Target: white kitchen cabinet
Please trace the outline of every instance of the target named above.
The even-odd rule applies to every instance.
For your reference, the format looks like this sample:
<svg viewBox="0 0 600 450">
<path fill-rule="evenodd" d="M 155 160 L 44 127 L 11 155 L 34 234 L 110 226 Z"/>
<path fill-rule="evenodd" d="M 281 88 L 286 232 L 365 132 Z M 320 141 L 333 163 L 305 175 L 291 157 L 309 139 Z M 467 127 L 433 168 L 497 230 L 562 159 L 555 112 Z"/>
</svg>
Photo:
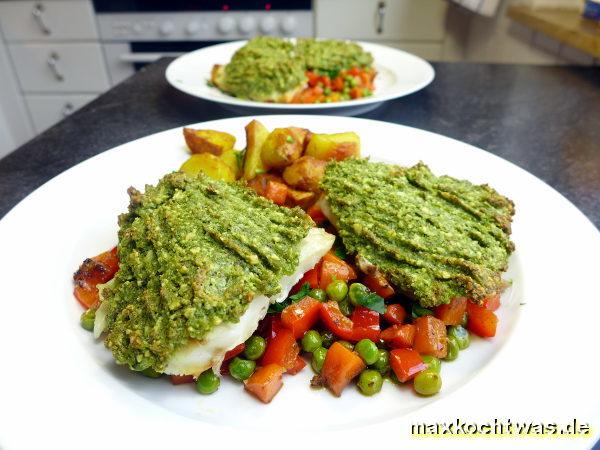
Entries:
<svg viewBox="0 0 600 450">
<path fill-rule="evenodd" d="M 27 93 L 36 92 L 100 92 L 108 89 L 110 85 L 100 45 L 95 43 L 50 43 L 38 44 L 29 43 L 25 44 L 9 44 L 9 50 L 23 91 Z"/>
<path fill-rule="evenodd" d="M 98 37 L 93 8 L 91 2 L 85 1 L 61 0 L 45 1 L 0 1 L 0 26 L 7 41 L 30 41 L 81 40 L 94 40 Z"/>
<path fill-rule="evenodd" d="M 30 111 L 36 133 L 40 133 L 54 124 L 58 122 L 94 99 L 97 95 L 79 95 L 75 94 L 57 95 L 35 95 L 26 95 L 26 102 Z"/>
<path fill-rule="evenodd" d="M 443 41 L 445 34 L 445 19 L 448 6 L 446 1 L 442 0 L 315 0 L 316 14 L 316 36 L 324 38 L 340 38 L 364 40 L 395 41 Z"/>
</svg>

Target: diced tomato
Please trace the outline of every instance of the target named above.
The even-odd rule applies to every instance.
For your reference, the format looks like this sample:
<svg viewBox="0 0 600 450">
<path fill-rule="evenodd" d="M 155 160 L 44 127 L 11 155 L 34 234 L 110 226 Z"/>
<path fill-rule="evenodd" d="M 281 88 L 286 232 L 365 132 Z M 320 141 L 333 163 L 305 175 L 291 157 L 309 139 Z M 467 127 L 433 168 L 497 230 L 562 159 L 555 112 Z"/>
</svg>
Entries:
<svg viewBox="0 0 600 450">
<path fill-rule="evenodd" d="M 379 313 L 362 306 L 357 306 L 354 310 L 351 319 L 353 326 L 352 337 L 351 341 L 359 341 L 362 339 L 369 339 L 376 342 L 379 338 L 380 330 L 380 324 Z"/>
<path fill-rule="evenodd" d="M 319 317 L 321 306 L 321 302 L 311 297 L 307 296 L 301 300 L 286 307 L 281 314 L 282 325 L 291 330 L 295 339 L 299 339 L 315 324 Z"/>
<path fill-rule="evenodd" d="M 357 99 L 362 97 L 363 95 L 363 88 L 359 87 L 355 87 L 350 89 L 350 97 L 353 99 Z"/>
<path fill-rule="evenodd" d="M 289 189 L 287 185 L 283 183 L 275 181 L 268 181 L 265 190 L 264 197 L 272 201 L 276 204 L 281 206 L 285 204 L 288 194 Z"/>
<path fill-rule="evenodd" d="M 468 317 L 467 326 L 468 330 L 481 337 L 487 338 L 495 336 L 497 327 L 498 319 L 494 312 L 486 308 L 485 306 L 481 306 L 469 301 L 467 304 L 467 309 Z"/>
<path fill-rule="evenodd" d="M 459 325 L 462 321 L 464 315 L 466 311 L 467 297 L 458 297 L 453 299 L 447 304 L 440 305 L 434 308 L 434 315 L 439 319 L 446 325 Z"/>
<path fill-rule="evenodd" d="M 399 304 L 391 304 L 386 306 L 386 310 L 384 314 L 384 319 L 389 323 L 397 325 L 401 325 L 404 321 L 407 315 L 406 310 Z"/>
<path fill-rule="evenodd" d="M 385 299 L 391 297 L 395 292 L 391 285 L 387 281 L 384 276 L 378 273 L 370 275 L 366 275 L 363 280 L 363 283 L 373 292 Z"/>
<path fill-rule="evenodd" d="M 269 403 L 282 387 L 283 383 L 283 378 L 282 376 L 285 371 L 284 368 L 276 364 L 269 364 L 258 368 L 248 380 L 244 381 L 245 389 L 251 393 L 264 403 Z"/>
<path fill-rule="evenodd" d="M 328 350 L 320 373 L 326 385 L 336 396 L 340 396 L 342 391 L 351 381 L 355 377 L 366 367 L 361 357 L 338 342 L 334 342 Z"/>
<path fill-rule="evenodd" d="M 444 358 L 447 353 L 447 343 L 446 326 L 442 321 L 431 315 L 427 315 L 418 318 L 414 321 L 415 329 L 414 343 L 413 347 L 418 353 L 428 355 L 434 356 L 438 358 Z"/>
<path fill-rule="evenodd" d="M 305 360 L 300 356 L 299 355 L 296 359 L 295 365 L 290 369 L 286 372 L 287 374 L 294 375 L 300 372 L 307 364 Z"/>
<path fill-rule="evenodd" d="M 296 359 L 299 354 L 300 349 L 292 332 L 292 331 L 286 328 L 281 328 L 274 336 L 267 339 L 267 347 L 261 359 L 261 365 L 276 364 L 282 367 L 286 370 L 292 369 L 296 363 Z"/>
<path fill-rule="evenodd" d="M 73 277 L 75 286 L 74 289 L 74 295 L 79 302 L 87 309 L 97 306 L 99 299 L 99 295 L 97 285 L 107 282 L 113 278 L 118 269 L 118 262 L 117 247 L 91 258 L 87 258 L 81 265 L 75 273 Z"/>
<path fill-rule="evenodd" d="M 320 224 L 324 222 L 326 218 L 321 208 L 318 204 L 314 203 L 312 206 L 308 208 L 307 213 L 313 220 L 316 224 Z"/>
<path fill-rule="evenodd" d="M 323 323 L 332 333 L 344 340 L 353 340 L 353 322 L 340 311 L 338 303 L 334 301 L 330 301 L 321 304 L 321 311 L 320 316 Z"/>
<path fill-rule="evenodd" d="M 427 366 L 423 361 L 418 352 L 412 349 L 403 348 L 401 349 L 395 349 L 389 352 L 390 365 L 399 381 L 404 382 L 408 381 L 421 371 L 427 368 Z"/>
<path fill-rule="evenodd" d="M 346 282 L 357 278 L 355 270 L 347 263 L 331 252 L 328 252 L 322 259 L 319 280 L 319 284 L 320 288 L 325 289 L 334 279 L 341 280 Z"/>
<path fill-rule="evenodd" d="M 483 300 L 483 306 L 487 309 L 491 311 L 496 311 L 500 306 L 500 295 L 498 294 L 487 298 Z"/>
<path fill-rule="evenodd" d="M 403 325 L 394 325 L 382 331 L 379 337 L 383 340 L 390 343 L 393 348 L 412 348 L 414 343 L 415 327 L 413 324 L 405 324 Z"/>
<path fill-rule="evenodd" d="M 331 86 L 333 90 L 342 92 L 344 88 L 344 81 L 343 77 L 339 76 L 337 76 L 332 80 L 332 84 Z"/>
<path fill-rule="evenodd" d="M 193 375 L 171 375 L 170 378 L 172 384 L 175 385 L 190 383 L 194 382 L 194 378 Z"/>
</svg>

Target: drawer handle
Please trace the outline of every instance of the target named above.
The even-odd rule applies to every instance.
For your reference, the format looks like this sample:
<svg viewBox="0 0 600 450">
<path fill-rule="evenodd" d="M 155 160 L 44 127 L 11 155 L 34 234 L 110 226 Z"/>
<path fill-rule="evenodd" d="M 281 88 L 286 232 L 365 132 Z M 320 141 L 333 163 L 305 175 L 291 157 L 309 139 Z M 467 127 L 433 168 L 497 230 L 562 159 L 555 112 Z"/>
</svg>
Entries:
<svg viewBox="0 0 600 450">
<path fill-rule="evenodd" d="M 377 26 L 376 30 L 378 34 L 382 34 L 384 30 L 384 23 L 386 8 L 386 3 L 382 1 L 381 0 L 378 4 L 377 11 Z"/>
<path fill-rule="evenodd" d="M 73 113 L 75 108 L 73 104 L 69 102 L 67 102 L 64 106 L 62 110 L 62 116 L 65 117 L 66 117 Z"/>
<path fill-rule="evenodd" d="M 55 77 L 58 81 L 64 81 L 64 76 L 61 72 L 58 66 L 59 56 L 57 53 L 53 52 L 54 53 L 51 53 L 47 61 L 47 63 L 53 73 Z"/>
<path fill-rule="evenodd" d="M 32 15 L 37 23 L 44 34 L 49 35 L 51 34 L 51 31 L 47 24 L 43 15 L 45 9 L 43 4 L 36 4 L 33 8 Z"/>
</svg>

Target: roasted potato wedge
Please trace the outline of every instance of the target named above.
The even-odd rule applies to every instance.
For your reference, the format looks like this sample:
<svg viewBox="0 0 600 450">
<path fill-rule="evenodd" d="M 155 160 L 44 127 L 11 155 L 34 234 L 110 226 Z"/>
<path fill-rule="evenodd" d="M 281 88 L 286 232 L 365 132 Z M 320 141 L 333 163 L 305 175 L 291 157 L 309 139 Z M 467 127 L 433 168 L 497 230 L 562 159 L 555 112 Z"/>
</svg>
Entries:
<svg viewBox="0 0 600 450">
<path fill-rule="evenodd" d="M 312 204 L 316 198 L 316 194 L 314 192 L 310 192 L 291 189 L 288 190 L 288 200 L 289 206 L 298 206 L 302 208 L 306 208 Z"/>
<path fill-rule="evenodd" d="M 257 174 L 265 171 L 265 167 L 262 161 L 261 152 L 262 147 L 269 134 L 267 128 L 260 122 L 256 120 L 252 120 L 245 128 L 246 136 L 246 151 L 244 157 L 242 178 L 248 181 L 254 178 Z"/>
<path fill-rule="evenodd" d="M 283 171 L 283 178 L 288 185 L 295 189 L 306 191 L 317 192 L 319 189 L 319 184 L 324 175 L 326 163 L 328 162 L 306 155 L 301 157 Z"/>
<path fill-rule="evenodd" d="M 261 152 L 262 160 L 267 168 L 282 168 L 290 165 L 301 156 L 304 149 L 304 145 L 308 130 L 296 127 L 290 127 L 286 128 L 276 128 L 270 133 L 263 145 Z"/>
<path fill-rule="evenodd" d="M 355 132 L 344 132 L 346 133 L 326 134 L 312 134 L 306 149 L 305 154 L 324 161 L 335 160 L 343 160 L 352 157 L 360 157 L 360 138 Z"/>
<path fill-rule="evenodd" d="M 184 128 L 183 132 L 186 143 L 188 147 L 193 154 L 208 153 L 218 156 L 222 155 L 225 152 L 233 149 L 236 139 L 234 136 L 228 133 L 214 130 L 196 130 L 189 128 Z"/>
<path fill-rule="evenodd" d="M 241 166 L 242 156 L 242 152 L 238 150 L 232 149 L 223 153 L 219 158 L 224 161 L 233 171 L 235 173 L 236 179 L 240 177 L 242 168 Z"/>
<path fill-rule="evenodd" d="M 187 161 L 182 164 L 180 170 L 191 175 L 196 175 L 201 172 L 215 179 L 231 182 L 236 180 L 235 172 L 224 160 L 210 153 L 193 154 Z"/>
</svg>

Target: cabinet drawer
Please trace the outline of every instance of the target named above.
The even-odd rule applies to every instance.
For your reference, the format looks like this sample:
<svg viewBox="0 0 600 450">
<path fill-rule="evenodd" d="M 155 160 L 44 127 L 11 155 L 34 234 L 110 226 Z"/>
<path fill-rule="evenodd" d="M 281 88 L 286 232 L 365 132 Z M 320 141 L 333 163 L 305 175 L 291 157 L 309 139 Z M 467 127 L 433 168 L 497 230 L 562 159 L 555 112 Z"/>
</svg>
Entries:
<svg viewBox="0 0 600 450">
<path fill-rule="evenodd" d="M 445 19 L 447 4 L 444 0 L 316 0 L 316 33 L 318 37 L 327 38 L 361 39 L 366 40 L 415 40 L 440 41 L 444 39 Z M 343 20 L 339 19 L 343 14 Z"/>
<path fill-rule="evenodd" d="M 99 92 L 110 88 L 100 44 L 51 44 L 10 44 L 9 48 L 23 92 Z"/>
<path fill-rule="evenodd" d="M 52 1 L 16 1 L 0 1 L 0 26 L 7 41 L 36 40 L 59 40 L 74 39 L 91 40 L 97 38 L 97 32 L 92 5 L 89 1 L 60 0 Z"/>
<path fill-rule="evenodd" d="M 53 125 L 94 99 L 97 95 L 74 95 L 29 95 L 25 96 L 26 101 L 34 126 L 36 133 L 39 133 Z"/>
</svg>

